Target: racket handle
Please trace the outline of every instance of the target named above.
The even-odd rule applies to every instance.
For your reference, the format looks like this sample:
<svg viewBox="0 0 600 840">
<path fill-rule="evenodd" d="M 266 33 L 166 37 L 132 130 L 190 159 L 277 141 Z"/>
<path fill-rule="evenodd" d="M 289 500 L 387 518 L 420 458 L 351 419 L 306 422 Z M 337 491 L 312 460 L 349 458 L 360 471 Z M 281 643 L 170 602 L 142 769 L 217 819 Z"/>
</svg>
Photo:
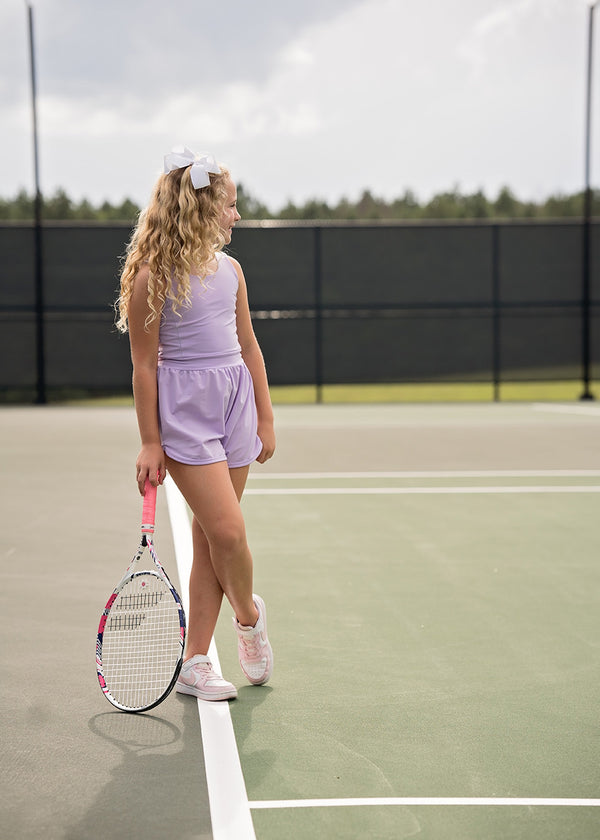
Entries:
<svg viewBox="0 0 600 840">
<path fill-rule="evenodd" d="M 142 534 L 153 534 L 155 525 L 155 514 L 157 494 L 157 487 L 152 485 L 147 477 L 145 483 L 145 491 L 143 499 L 142 526 Z"/>
</svg>

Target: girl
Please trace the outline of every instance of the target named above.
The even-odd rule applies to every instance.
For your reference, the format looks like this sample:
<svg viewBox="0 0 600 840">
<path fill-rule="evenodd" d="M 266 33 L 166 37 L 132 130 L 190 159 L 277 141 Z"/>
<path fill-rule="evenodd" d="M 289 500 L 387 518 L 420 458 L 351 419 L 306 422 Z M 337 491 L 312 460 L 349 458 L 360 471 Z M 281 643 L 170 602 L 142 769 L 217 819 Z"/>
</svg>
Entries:
<svg viewBox="0 0 600 840">
<path fill-rule="evenodd" d="M 241 667 L 251 684 L 264 684 L 272 673 L 273 657 L 267 634 L 264 600 L 252 593 L 253 568 L 240 503 L 251 462 L 263 463 L 273 455 L 275 444 L 273 416 L 263 358 L 252 328 L 245 281 L 240 265 L 223 252 L 240 217 L 236 207 L 237 191 L 228 171 L 207 155 L 198 157 L 185 147 L 177 147 L 164 158 L 164 173 L 159 177 L 148 208 L 143 212 L 129 244 L 122 273 L 117 327 L 129 332 L 133 370 L 133 392 L 142 446 L 136 464 L 138 486 L 142 495 L 146 477 L 154 485 L 162 484 L 168 470 L 192 510 L 193 563 L 189 583 L 190 603 L 185 660 L 175 689 L 211 701 L 237 697 L 236 688 L 214 671 L 207 653 L 225 593 L 234 611 Z"/>
</svg>

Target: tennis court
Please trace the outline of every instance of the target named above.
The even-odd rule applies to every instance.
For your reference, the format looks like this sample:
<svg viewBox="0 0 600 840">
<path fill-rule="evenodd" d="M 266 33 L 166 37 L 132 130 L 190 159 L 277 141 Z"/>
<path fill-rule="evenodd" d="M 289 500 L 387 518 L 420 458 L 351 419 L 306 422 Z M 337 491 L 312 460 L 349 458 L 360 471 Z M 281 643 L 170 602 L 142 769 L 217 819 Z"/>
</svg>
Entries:
<svg viewBox="0 0 600 840">
<path fill-rule="evenodd" d="M 97 687 L 93 655 L 99 611 L 137 546 L 140 503 L 133 480 L 138 431 L 132 408 L 13 408 L 0 411 L 3 457 L 2 709 L 5 722 L 3 775 L 2 837 L 80 839 L 103 833 L 120 838 L 287 838 L 431 838 L 435 840 L 594 838 L 600 835 L 600 532 L 600 409 L 594 403 L 557 404 L 279 406 L 276 411 L 279 446 L 274 460 L 253 470 L 243 504 L 256 566 L 256 587 L 267 603 L 276 670 L 267 687 L 245 686 L 239 667 L 228 605 L 224 606 L 214 640 L 224 675 L 239 687 L 239 698 L 230 704 L 207 704 L 174 694 L 145 716 L 114 712 Z M 186 570 L 186 512 L 172 486 L 159 493 L 156 542 L 161 559 L 176 581 Z"/>
</svg>

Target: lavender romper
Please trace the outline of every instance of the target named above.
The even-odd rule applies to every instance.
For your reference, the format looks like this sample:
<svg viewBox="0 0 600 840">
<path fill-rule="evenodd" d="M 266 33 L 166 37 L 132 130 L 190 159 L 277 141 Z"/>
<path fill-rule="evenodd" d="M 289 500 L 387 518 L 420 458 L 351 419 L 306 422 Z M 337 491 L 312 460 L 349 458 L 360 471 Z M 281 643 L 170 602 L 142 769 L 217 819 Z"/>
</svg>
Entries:
<svg viewBox="0 0 600 840">
<path fill-rule="evenodd" d="M 175 313 L 169 303 L 164 306 L 159 332 L 158 389 L 159 419 L 163 449 L 170 458 L 186 464 L 208 464 L 226 460 L 230 467 L 248 466 L 261 453 L 262 445 L 257 435 L 257 416 L 251 375 L 242 358 L 236 327 L 236 303 L 239 279 L 235 267 L 226 255 L 219 253 L 217 271 L 202 281 L 196 276 L 191 276 L 191 305 L 182 307 Z"/>
</svg>

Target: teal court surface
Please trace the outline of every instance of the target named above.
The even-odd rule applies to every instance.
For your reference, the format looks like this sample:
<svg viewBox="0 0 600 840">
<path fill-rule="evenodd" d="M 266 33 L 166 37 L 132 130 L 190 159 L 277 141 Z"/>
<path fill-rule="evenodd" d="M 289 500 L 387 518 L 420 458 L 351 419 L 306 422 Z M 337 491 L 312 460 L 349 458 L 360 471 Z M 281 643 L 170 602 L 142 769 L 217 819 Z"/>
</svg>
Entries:
<svg viewBox="0 0 600 840">
<path fill-rule="evenodd" d="M 268 686 L 247 686 L 239 668 L 230 607 L 224 603 L 212 648 L 225 676 L 238 686 L 238 700 L 212 705 L 174 694 L 144 716 L 114 711 L 97 686 L 93 656 L 100 609 L 137 547 L 141 506 L 133 478 L 138 435 L 132 408 L 2 408 L 2 625 L 3 796 L 0 835 L 9 838 L 194 838 L 280 840 L 356 838 L 459 840 L 595 840 L 600 834 L 600 411 L 595 403 L 539 404 L 284 406 L 276 408 L 278 451 L 268 465 L 253 467 L 242 504 L 255 563 L 255 588 L 266 600 L 276 668 Z M 190 562 L 188 510 L 170 480 L 159 492 L 156 541 L 160 557 L 184 595 Z"/>
</svg>

